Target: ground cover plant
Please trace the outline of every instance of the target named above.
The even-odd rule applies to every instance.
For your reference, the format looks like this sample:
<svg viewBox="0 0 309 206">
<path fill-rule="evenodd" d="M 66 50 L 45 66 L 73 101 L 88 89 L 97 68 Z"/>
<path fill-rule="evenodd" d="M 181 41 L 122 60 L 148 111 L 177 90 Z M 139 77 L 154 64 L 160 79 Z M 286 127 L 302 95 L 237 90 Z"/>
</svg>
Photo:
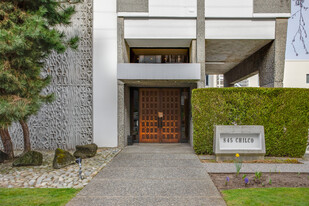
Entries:
<svg viewBox="0 0 309 206">
<path fill-rule="evenodd" d="M 0 206 L 17 206 L 25 205 L 29 206 L 40 205 L 45 205 L 56 206 L 64 205 L 80 191 L 79 189 L 65 188 L 67 189 L 41 188 L 21 188 L 17 189 L 9 188 L 0 188 Z"/>
<path fill-rule="evenodd" d="M 305 152 L 307 144 L 309 123 L 309 89 L 275 88 L 209 88 L 205 89 L 195 89 L 192 93 L 192 106 L 194 134 L 193 145 L 194 143 L 194 149 L 197 154 L 213 154 L 213 138 L 215 125 L 263 125 L 265 130 L 265 134 L 266 156 L 273 156 L 302 157 Z"/>
<path fill-rule="evenodd" d="M 246 205 L 255 206 L 261 206 L 259 205 L 268 206 L 280 206 L 285 205 L 302 206 L 309 205 L 309 188 L 252 188 L 250 189 L 239 189 L 225 190 L 221 191 L 223 195 L 224 200 L 225 200 L 228 206 L 248 206 Z"/>
<path fill-rule="evenodd" d="M 233 174 L 229 173 L 210 173 L 212 180 L 216 186 L 220 190 L 234 189 L 241 188 L 261 188 L 284 187 L 309 187 L 309 173 L 284 173 L 277 171 L 279 172 L 272 172 L 264 173 L 260 172 L 252 173 L 240 173 L 240 175 Z"/>
</svg>

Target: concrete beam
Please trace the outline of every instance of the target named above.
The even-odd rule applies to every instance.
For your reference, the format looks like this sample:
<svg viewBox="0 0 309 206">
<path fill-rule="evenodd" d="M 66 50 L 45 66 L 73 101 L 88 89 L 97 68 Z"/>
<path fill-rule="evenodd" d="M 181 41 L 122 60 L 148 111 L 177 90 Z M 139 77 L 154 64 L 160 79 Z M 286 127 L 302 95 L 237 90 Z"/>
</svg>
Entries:
<svg viewBox="0 0 309 206">
<path fill-rule="evenodd" d="M 284 72 L 285 60 L 286 42 L 287 36 L 287 31 L 288 19 L 276 19 L 276 26 L 275 39 L 268 51 L 265 55 L 264 61 L 265 65 L 259 69 L 260 86 L 263 87 L 283 87 Z"/>
<path fill-rule="evenodd" d="M 148 10 L 149 5 L 148 0 L 117 0 L 117 12 L 148 12 L 149 8 Z"/>
<path fill-rule="evenodd" d="M 291 13 L 291 0 L 254 0 L 254 8 L 253 6 L 254 13 Z"/>
</svg>

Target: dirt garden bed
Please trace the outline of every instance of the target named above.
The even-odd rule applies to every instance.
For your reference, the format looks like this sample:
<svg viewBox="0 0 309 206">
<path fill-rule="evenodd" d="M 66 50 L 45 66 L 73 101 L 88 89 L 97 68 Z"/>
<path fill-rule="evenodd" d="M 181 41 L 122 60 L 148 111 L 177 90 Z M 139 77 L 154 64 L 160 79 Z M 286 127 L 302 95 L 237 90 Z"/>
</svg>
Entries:
<svg viewBox="0 0 309 206">
<path fill-rule="evenodd" d="M 222 190 L 242 188 L 259 188 L 282 187 L 309 187 L 309 173 L 262 173 L 260 179 L 256 178 L 255 174 L 249 173 L 240 173 L 236 178 L 236 174 L 226 173 L 214 174 L 216 173 L 209 173 L 212 179 L 218 190 Z M 246 185 L 243 176 L 244 176 L 245 174 L 249 181 Z"/>
<path fill-rule="evenodd" d="M 273 159 L 256 160 L 247 161 L 243 161 L 243 163 L 255 163 L 272 164 L 304 164 L 297 159 L 285 159 L 271 158 Z M 230 160 L 217 162 L 216 160 L 212 159 L 201 159 L 200 161 L 203 163 L 234 163 L 234 160 Z"/>
</svg>

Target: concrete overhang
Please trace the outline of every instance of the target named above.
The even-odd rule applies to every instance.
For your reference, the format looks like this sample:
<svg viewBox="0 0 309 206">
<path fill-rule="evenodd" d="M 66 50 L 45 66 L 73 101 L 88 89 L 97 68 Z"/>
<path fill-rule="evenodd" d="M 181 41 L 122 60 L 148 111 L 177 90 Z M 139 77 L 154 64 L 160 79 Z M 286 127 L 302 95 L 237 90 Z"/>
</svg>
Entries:
<svg viewBox="0 0 309 206">
<path fill-rule="evenodd" d="M 120 80 L 193 80 L 197 81 L 201 79 L 200 64 L 193 63 L 177 64 L 157 64 L 127 63 L 119 63 L 117 70 L 117 78 Z"/>
<path fill-rule="evenodd" d="M 206 58 L 205 56 L 206 62 L 206 74 L 223 74 L 227 72 L 236 66 L 244 60 L 272 41 L 271 39 L 207 39 L 205 48 Z"/>
</svg>

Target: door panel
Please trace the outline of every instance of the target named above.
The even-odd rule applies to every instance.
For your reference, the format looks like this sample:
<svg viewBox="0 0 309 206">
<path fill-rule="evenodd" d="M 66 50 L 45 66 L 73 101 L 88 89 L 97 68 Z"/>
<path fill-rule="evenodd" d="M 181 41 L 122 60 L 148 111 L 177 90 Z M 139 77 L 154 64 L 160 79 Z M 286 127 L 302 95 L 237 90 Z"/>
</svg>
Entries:
<svg viewBox="0 0 309 206">
<path fill-rule="evenodd" d="M 140 129 L 139 127 L 140 142 L 149 143 L 159 143 L 160 141 L 160 132 L 158 128 L 158 110 L 160 105 L 159 98 L 159 90 L 157 89 L 140 89 L 139 94 L 140 101 L 139 105 L 140 105 L 139 109 L 140 113 Z"/>
<path fill-rule="evenodd" d="M 179 142 L 180 136 L 181 117 L 180 112 L 181 111 L 180 104 L 180 89 L 153 89 L 143 88 L 139 90 L 139 99 L 140 121 L 139 134 L 141 143 L 151 143 L 166 142 L 175 143 Z"/>
<path fill-rule="evenodd" d="M 180 90 L 178 89 L 162 89 L 161 92 L 161 110 L 163 113 L 163 121 L 161 131 L 161 142 L 166 142 L 175 143 L 179 142 L 180 136 L 181 117 L 180 112 Z"/>
</svg>

